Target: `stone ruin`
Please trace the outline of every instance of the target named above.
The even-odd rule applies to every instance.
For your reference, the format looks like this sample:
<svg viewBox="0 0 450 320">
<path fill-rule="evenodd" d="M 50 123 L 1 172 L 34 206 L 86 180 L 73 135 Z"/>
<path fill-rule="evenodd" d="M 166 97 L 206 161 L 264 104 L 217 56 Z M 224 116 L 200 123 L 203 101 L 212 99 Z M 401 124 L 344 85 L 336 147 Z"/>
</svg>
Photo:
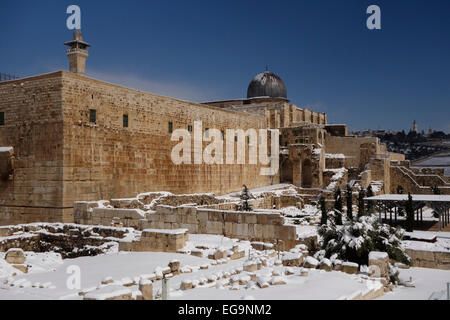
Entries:
<svg viewBox="0 0 450 320">
<path fill-rule="evenodd" d="M 62 258 L 74 258 L 82 256 L 93 256 L 103 253 L 118 245 L 118 251 L 151 251 L 174 252 L 184 247 L 188 239 L 187 230 L 147 230 L 139 231 L 132 228 L 123 228 L 100 226 L 90 226 L 74 224 L 50 223 L 34 223 L 20 225 L 0 227 L 0 253 L 19 248 L 24 251 L 43 252 L 47 252 L 52 251 L 61 254 Z"/>
</svg>

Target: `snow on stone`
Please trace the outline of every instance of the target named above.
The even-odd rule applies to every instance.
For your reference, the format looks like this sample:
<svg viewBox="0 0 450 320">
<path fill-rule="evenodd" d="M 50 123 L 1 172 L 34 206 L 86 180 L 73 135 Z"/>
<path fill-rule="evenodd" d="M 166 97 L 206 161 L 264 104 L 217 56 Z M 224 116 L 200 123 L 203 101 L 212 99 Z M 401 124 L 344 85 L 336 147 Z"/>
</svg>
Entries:
<svg viewBox="0 0 450 320">
<path fill-rule="evenodd" d="M 123 295 L 132 294 L 132 290 L 119 285 L 109 285 L 111 286 L 106 286 L 95 291 L 90 292 L 85 295 L 85 298 L 89 299 L 100 300 L 104 300 Z"/>
<path fill-rule="evenodd" d="M 369 260 L 375 260 L 388 258 L 388 254 L 385 252 L 381 252 L 371 251 L 369 254 Z"/>
<path fill-rule="evenodd" d="M 442 238 L 437 238 L 436 242 L 433 243 L 421 241 L 405 240 L 403 242 L 405 249 L 408 249 L 422 251 L 443 252 L 450 252 L 450 239 Z"/>
<path fill-rule="evenodd" d="M 330 159 L 345 159 L 345 155 L 343 154 L 331 154 L 327 153 L 326 155 L 325 153 L 325 158 Z"/>
<path fill-rule="evenodd" d="M 331 176 L 331 181 L 329 185 L 325 188 L 328 190 L 334 190 L 336 187 L 339 180 L 342 179 L 347 169 L 343 168 L 339 168 L 335 169 L 327 169 L 323 171 L 326 172 L 332 172 L 334 173 L 332 177 Z"/>
<path fill-rule="evenodd" d="M 313 257 L 312 256 L 308 256 L 308 258 L 307 256 L 304 262 L 308 264 L 313 266 L 317 266 L 319 265 L 319 261 Z"/>
<path fill-rule="evenodd" d="M 189 230 L 187 229 L 144 229 L 143 232 L 156 233 L 173 234 L 183 234 L 187 232 Z"/>
</svg>

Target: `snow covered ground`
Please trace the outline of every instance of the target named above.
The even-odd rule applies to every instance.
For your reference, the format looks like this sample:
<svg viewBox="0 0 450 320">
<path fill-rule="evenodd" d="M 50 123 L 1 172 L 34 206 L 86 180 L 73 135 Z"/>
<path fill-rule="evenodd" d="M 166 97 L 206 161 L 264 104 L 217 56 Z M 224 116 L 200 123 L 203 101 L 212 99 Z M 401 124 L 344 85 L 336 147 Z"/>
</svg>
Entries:
<svg viewBox="0 0 450 320">
<path fill-rule="evenodd" d="M 0 258 L 0 299 L 83 299 L 78 295 L 79 289 L 69 289 L 66 284 L 70 276 L 67 271 L 70 266 L 79 266 L 81 274 L 81 290 L 98 287 L 103 279 L 110 276 L 114 281 L 124 282 L 138 279 L 141 275 L 150 274 L 167 266 L 169 262 L 175 259 L 181 262 L 181 268 L 189 267 L 193 272 L 180 274 L 170 279 L 171 299 L 194 299 L 198 300 L 211 299 L 223 299 L 227 300 L 250 299 L 336 299 L 352 296 L 355 292 L 368 290 L 374 284 L 362 275 L 351 275 L 338 271 L 326 272 L 322 270 L 308 270 L 308 276 L 304 275 L 306 269 L 298 267 L 287 267 L 280 265 L 278 253 L 252 250 L 249 242 L 212 235 L 191 235 L 186 250 L 203 249 L 206 254 L 218 248 L 227 250 L 236 245 L 246 252 L 246 257 L 236 260 L 231 260 L 223 264 L 215 264 L 214 260 L 203 257 L 198 257 L 187 254 L 152 252 L 112 252 L 91 257 L 83 257 L 62 260 L 59 254 L 26 252 L 26 263 L 31 266 L 29 274 L 22 274 Z M 400 276 L 406 280 L 412 275 L 415 288 L 398 287 L 391 293 L 385 295 L 382 299 L 427 299 L 433 292 L 443 290 L 446 282 L 450 280 L 450 271 L 419 268 L 412 268 L 407 270 L 400 269 Z M 214 280 L 190 290 L 180 291 L 180 284 L 184 281 L 201 281 L 201 279 L 214 279 L 221 276 L 221 280 Z M 252 273 L 242 271 L 245 264 L 259 259 L 266 259 L 268 265 Z M 257 281 L 272 283 L 283 280 L 287 284 L 270 285 L 266 288 L 260 288 L 256 285 Z M 154 296 L 161 290 L 161 281 L 154 281 Z M 228 284 L 232 280 L 245 280 L 245 284 Z M 131 290 L 137 290 L 137 286 L 132 286 Z M 297 226 L 302 229 L 307 226 Z M 207 265 L 208 269 L 202 269 Z"/>
<path fill-rule="evenodd" d="M 343 296 L 349 296 L 359 290 L 364 290 L 368 287 L 365 282 L 360 280 L 358 276 L 346 274 L 342 272 L 326 272 L 322 270 L 310 270 L 309 276 L 300 276 L 298 268 L 294 268 L 296 272 L 294 275 L 285 276 L 287 283 L 286 285 L 271 286 L 263 289 L 257 288 L 242 288 L 235 290 L 226 287 L 220 288 L 198 288 L 191 290 L 173 293 L 173 299 L 202 300 L 208 299 L 221 300 L 236 300 L 245 298 L 247 299 L 251 298 L 259 300 L 314 300 L 318 299 L 329 300 L 339 299 Z"/>
<path fill-rule="evenodd" d="M 383 300 L 427 300 L 434 292 L 446 290 L 447 282 L 450 282 L 450 270 L 444 270 L 413 267 L 409 269 L 400 269 L 400 279 L 404 281 L 410 281 L 411 277 L 415 288 L 402 286 L 394 288 L 393 292 L 390 292 L 379 298 Z"/>
</svg>

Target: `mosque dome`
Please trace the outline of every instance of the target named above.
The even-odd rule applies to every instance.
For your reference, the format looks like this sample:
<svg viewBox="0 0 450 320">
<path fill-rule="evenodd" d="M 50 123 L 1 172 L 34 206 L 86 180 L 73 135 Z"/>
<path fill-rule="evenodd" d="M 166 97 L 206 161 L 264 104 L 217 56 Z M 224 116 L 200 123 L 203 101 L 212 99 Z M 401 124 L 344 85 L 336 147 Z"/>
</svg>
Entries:
<svg viewBox="0 0 450 320">
<path fill-rule="evenodd" d="M 248 86 L 247 95 L 247 99 L 258 97 L 283 98 L 287 99 L 287 92 L 286 87 L 282 79 L 278 76 L 272 72 L 266 71 L 255 76 Z"/>
</svg>

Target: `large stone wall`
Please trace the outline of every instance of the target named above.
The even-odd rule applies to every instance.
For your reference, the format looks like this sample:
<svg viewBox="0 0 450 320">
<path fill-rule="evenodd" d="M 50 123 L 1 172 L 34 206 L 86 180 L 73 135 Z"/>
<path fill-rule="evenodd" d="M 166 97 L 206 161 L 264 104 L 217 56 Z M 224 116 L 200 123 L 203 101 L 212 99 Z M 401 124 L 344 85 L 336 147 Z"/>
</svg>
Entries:
<svg viewBox="0 0 450 320">
<path fill-rule="evenodd" d="M 406 253 L 410 256 L 414 266 L 417 267 L 430 268 L 450 270 L 450 252 L 440 251 L 430 251 L 418 250 L 406 249 Z"/>
<path fill-rule="evenodd" d="M 284 225 L 284 219 L 278 212 L 262 211 L 245 212 L 226 210 L 218 210 L 207 208 L 197 208 L 193 206 L 182 206 L 176 207 L 161 205 L 156 207 L 156 211 L 145 211 L 137 209 L 118 209 L 98 206 L 98 202 L 74 202 L 74 214 L 76 223 L 94 225 L 110 225 L 114 217 L 126 227 L 133 227 L 140 230 L 149 229 L 185 229 L 194 234 L 220 234 L 232 238 L 275 243 L 282 239 L 282 247 L 290 249 L 298 243 L 295 226 Z"/>
<path fill-rule="evenodd" d="M 63 181 L 62 177 L 63 165 L 62 145 L 63 141 L 63 122 L 61 89 L 62 81 L 60 74 L 48 74 L 29 78 L 4 82 L 0 82 L 0 112 L 4 112 L 5 124 L 0 127 L 0 147 L 13 147 L 14 159 L 14 167 L 12 173 L 4 179 L 0 180 L 0 224 L 13 224 L 37 221 L 69 221 L 63 202 Z"/>
<path fill-rule="evenodd" d="M 346 158 L 346 165 L 363 170 L 365 165 L 369 162 L 370 158 L 376 154 L 382 153 L 381 146 L 378 138 L 370 137 L 365 137 L 361 138 L 352 136 L 341 137 L 343 136 L 334 136 L 327 134 L 325 137 L 325 151 L 329 154 L 344 154 Z"/>
<path fill-rule="evenodd" d="M 64 175 L 65 185 L 63 199 L 65 205 L 69 205 L 78 200 L 92 200 L 101 198 L 126 197 L 136 194 L 141 190 L 155 191 L 165 190 L 177 193 L 215 192 L 220 194 L 239 190 L 244 182 L 249 188 L 270 184 L 270 177 L 260 175 L 260 165 L 173 165 L 170 156 L 172 147 L 179 142 L 170 142 L 171 135 L 168 130 L 168 123 L 172 122 L 174 130 L 179 128 L 188 129 L 189 125 L 194 126 L 194 121 L 199 120 L 203 121 L 203 128 L 232 129 L 265 128 L 265 120 L 263 116 L 240 113 L 154 95 L 113 85 L 64 72 L 62 78 L 63 85 L 64 127 Z M 97 124 L 89 123 L 89 109 L 96 109 Z M 128 114 L 129 128 L 122 128 L 122 114 Z"/>
<path fill-rule="evenodd" d="M 0 83 L 0 111 L 5 113 L 5 125 L 0 126 L 0 147 L 14 147 L 14 170 L 10 176 L 0 181 L 0 225 L 43 221 L 52 222 L 56 221 L 73 222 L 73 202 L 77 200 L 92 200 L 102 198 L 127 197 L 141 190 L 157 191 L 164 190 L 180 193 L 215 192 L 220 194 L 239 190 L 244 183 L 251 188 L 278 182 L 279 178 L 260 175 L 261 165 L 248 165 L 248 146 L 246 164 L 226 165 L 190 164 L 174 165 L 170 158 L 172 147 L 178 143 L 170 141 L 169 122 L 173 124 L 173 129 L 194 127 L 194 121 L 199 120 L 203 121 L 203 128 L 231 129 L 266 128 L 265 117 L 261 115 L 241 113 L 159 96 L 106 83 L 64 71 Z M 89 121 L 89 109 L 96 109 L 96 123 Z M 128 115 L 129 127 L 123 127 L 122 116 Z M 210 143 L 204 142 L 203 147 Z"/>
<path fill-rule="evenodd" d="M 416 169 L 411 169 L 409 161 L 402 161 L 398 162 L 391 162 L 390 171 L 390 175 L 391 191 L 394 193 L 398 186 L 402 186 L 405 193 L 420 194 L 431 194 L 431 187 L 437 186 L 442 194 L 450 194 L 450 182 L 447 181 L 448 177 L 444 176 L 442 171 L 430 170 L 425 169 L 423 172 Z"/>
</svg>

